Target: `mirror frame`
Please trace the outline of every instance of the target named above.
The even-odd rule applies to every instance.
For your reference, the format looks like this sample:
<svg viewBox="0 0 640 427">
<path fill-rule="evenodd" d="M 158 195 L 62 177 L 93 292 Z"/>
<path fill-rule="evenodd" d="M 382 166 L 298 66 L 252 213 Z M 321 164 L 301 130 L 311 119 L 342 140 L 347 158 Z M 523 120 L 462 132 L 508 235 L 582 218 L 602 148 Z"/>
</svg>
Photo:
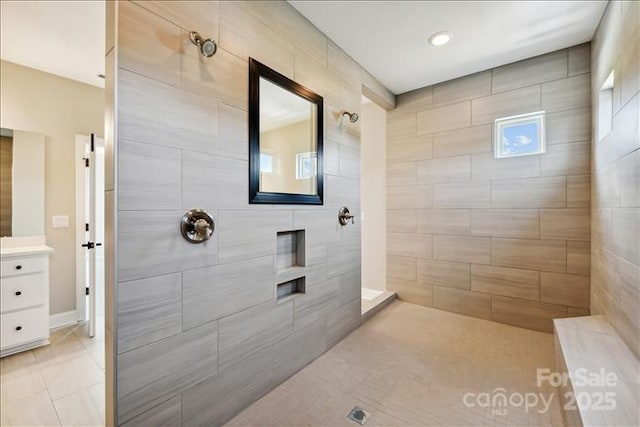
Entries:
<svg viewBox="0 0 640 427">
<path fill-rule="evenodd" d="M 252 58 L 249 58 L 249 104 L 248 108 L 249 132 L 249 204 L 290 204 L 323 205 L 323 123 L 323 97 Z M 317 163 L 317 194 L 297 194 L 260 191 L 260 78 L 263 78 L 290 92 L 303 98 L 316 105 L 316 141 Z"/>
</svg>

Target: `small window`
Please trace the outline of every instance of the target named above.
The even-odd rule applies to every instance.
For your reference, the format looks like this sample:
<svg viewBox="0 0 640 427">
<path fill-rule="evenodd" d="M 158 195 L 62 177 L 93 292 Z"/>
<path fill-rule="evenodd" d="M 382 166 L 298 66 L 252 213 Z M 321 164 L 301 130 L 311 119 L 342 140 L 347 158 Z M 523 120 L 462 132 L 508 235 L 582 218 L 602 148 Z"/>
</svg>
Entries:
<svg viewBox="0 0 640 427">
<path fill-rule="evenodd" d="M 494 143 L 494 154 L 495 158 L 502 158 L 540 154 L 545 152 L 545 111 L 526 114 L 502 118 L 495 120 Z"/>
</svg>

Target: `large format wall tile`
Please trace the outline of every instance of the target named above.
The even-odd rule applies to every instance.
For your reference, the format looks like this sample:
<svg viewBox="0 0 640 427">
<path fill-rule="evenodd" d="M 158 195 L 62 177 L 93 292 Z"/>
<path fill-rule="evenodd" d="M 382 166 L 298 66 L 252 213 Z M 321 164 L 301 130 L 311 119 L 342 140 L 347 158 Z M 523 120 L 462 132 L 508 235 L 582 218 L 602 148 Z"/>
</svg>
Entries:
<svg viewBox="0 0 640 427">
<path fill-rule="evenodd" d="M 540 272 L 536 271 L 508 268 L 492 266 L 471 265 L 471 290 L 481 292 L 492 294 L 536 301 L 539 299 Z"/>
<path fill-rule="evenodd" d="M 566 177 L 562 176 L 560 177 L 553 177 L 505 180 L 493 181 L 491 187 L 491 207 L 496 208 L 542 208 L 565 207 L 566 203 Z"/>
<path fill-rule="evenodd" d="M 118 352 L 123 353 L 181 332 L 182 328 L 182 279 L 180 273 L 121 283 L 118 286 L 117 316 L 118 326 Z"/>
<path fill-rule="evenodd" d="M 123 354 L 117 357 L 118 421 L 121 424 L 165 401 L 205 378 L 217 372 L 217 324 L 214 322 Z"/>
<path fill-rule="evenodd" d="M 491 296 L 488 294 L 438 286 L 433 286 L 433 307 L 471 316 L 487 319 L 491 319 Z"/>
<path fill-rule="evenodd" d="M 157 406 L 124 424 L 123 427 L 166 426 L 177 426 L 181 425 L 181 396 L 177 396 Z"/>
<path fill-rule="evenodd" d="M 218 367 L 222 371 L 258 352 L 266 348 L 271 344 L 285 337 L 293 332 L 293 301 L 287 301 L 280 304 L 271 302 L 248 309 L 218 320 L 219 328 L 218 336 L 219 354 Z"/>
<path fill-rule="evenodd" d="M 540 275 L 547 272 L 572 277 L 578 275 L 589 279 L 591 234 L 598 236 L 610 235 L 605 244 L 608 251 L 616 251 L 624 262 L 639 252 L 621 230 L 636 230 L 640 227 L 631 210 L 613 212 L 621 206 L 640 207 L 637 185 L 619 186 L 622 181 L 637 182 L 639 156 L 629 157 L 624 167 L 608 170 L 607 165 L 640 146 L 636 125 L 618 128 L 595 146 L 595 150 L 607 154 L 595 167 L 607 171 L 593 186 L 594 193 L 602 200 L 598 214 L 602 221 L 596 230 L 590 231 L 591 156 L 590 45 L 584 44 L 398 95 L 395 109 L 388 115 L 388 124 L 394 128 L 388 142 L 387 231 L 388 274 L 387 287 L 396 291 L 399 299 L 529 328 L 551 331 L 551 318 L 590 313 L 581 301 L 571 302 L 576 287 L 568 287 L 564 293 L 549 293 L 550 285 L 545 290 L 545 300 L 541 300 Z M 540 154 L 496 159 L 494 151 L 494 123 L 495 119 L 546 110 L 546 151 Z M 636 118 L 640 98 L 628 93 L 628 103 L 621 106 L 619 89 L 614 98 L 614 124 Z M 425 245 L 420 236 L 431 236 L 432 246 Z M 427 140 L 432 144 L 432 153 L 428 153 Z M 507 307 L 512 300 L 518 309 Z"/>
<path fill-rule="evenodd" d="M 541 240 L 519 239 L 505 239 L 491 238 L 491 264 L 500 266 L 522 268 L 543 271 L 551 271 L 562 272 L 566 271 L 566 242 L 563 240 Z"/>
<path fill-rule="evenodd" d="M 579 275 L 542 272 L 540 278 L 540 299 L 542 302 L 558 304 L 574 307 L 589 308 L 589 277 Z"/>
<path fill-rule="evenodd" d="M 295 330 L 297 331 L 325 318 L 328 313 L 339 308 L 340 304 L 339 296 L 340 282 L 340 277 L 335 277 L 321 283 L 308 287 L 304 295 L 300 295 L 295 297 L 293 302 L 294 306 L 294 322 Z"/>
<path fill-rule="evenodd" d="M 273 299 L 275 291 L 273 264 L 273 256 L 264 257 L 240 261 L 207 268 L 187 271 L 183 273 L 183 289 L 182 296 L 183 328 L 186 330 L 221 318 Z"/>
<path fill-rule="evenodd" d="M 179 228 L 180 221 L 183 215 L 183 211 L 119 211 L 118 219 L 117 239 L 118 243 L 117 258 L 117 276 L 119 281 L 125 281 L 160 275 L 213 265 L 217 264 L 218 233 L 214 233 L 213 238 L 208 241 L 198 245 L 194 245 L 188 242 L 181 236 Z M 210 212 L 216 220 L 216 212 Z"/>
<path fill-rule="evenodd" d="M 479 237 L 447 236 L 433 235 L 433 258 L 436 259 L 462 262 L 482 264 L 489 264 L 491 261 L 491 239 Z"/>
<path fill-rule="evenodd" d="M 539 219 L 538 210 L 534 209 L 473 209 L 471 212 L 471 234 L 476 236 L 497 237 L 530 238 L 535 239 L 539 237 Z"/>
<path fill-rule="evenodd" d="M 528 86 L 543 82 L 555 80 L 567 77 L 568 59 L 568 54 L 567 50 L 559 51 L 539 56 L 521 61 L 494 69 L 492 73 L 492 85 L 493 93 L 503 92 Z"/>
</svg>

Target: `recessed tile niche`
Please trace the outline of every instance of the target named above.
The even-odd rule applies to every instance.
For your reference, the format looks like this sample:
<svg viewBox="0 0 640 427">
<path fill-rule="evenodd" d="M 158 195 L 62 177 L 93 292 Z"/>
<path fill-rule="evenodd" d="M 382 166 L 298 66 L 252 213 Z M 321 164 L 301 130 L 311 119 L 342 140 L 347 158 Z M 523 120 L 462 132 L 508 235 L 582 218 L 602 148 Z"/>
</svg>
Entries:
<svg viewBox="0 0 640 427">
<path fill-rule="evenodd" d="M 281 231 L 277 233 L 276 270 L 275 279 L 277 299 L 285 298 L 291 295 L 305 293 L 305 230 L 294 230 L 292 231 Z"/>
</svg>

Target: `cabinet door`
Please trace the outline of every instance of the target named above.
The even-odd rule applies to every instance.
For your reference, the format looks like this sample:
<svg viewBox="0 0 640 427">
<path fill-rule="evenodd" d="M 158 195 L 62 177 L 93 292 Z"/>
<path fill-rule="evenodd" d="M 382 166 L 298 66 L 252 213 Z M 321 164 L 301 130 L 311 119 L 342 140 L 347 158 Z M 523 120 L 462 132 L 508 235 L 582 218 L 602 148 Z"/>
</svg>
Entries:
<svg viewBox="0 0 640 427">
<path fill-rule="evenodd" d="M 0 315 L 0 348 L 4 349 L 48 337 L 48 310 L 46 306 L 42 306 L 34 308 Z"/>
</svg>

